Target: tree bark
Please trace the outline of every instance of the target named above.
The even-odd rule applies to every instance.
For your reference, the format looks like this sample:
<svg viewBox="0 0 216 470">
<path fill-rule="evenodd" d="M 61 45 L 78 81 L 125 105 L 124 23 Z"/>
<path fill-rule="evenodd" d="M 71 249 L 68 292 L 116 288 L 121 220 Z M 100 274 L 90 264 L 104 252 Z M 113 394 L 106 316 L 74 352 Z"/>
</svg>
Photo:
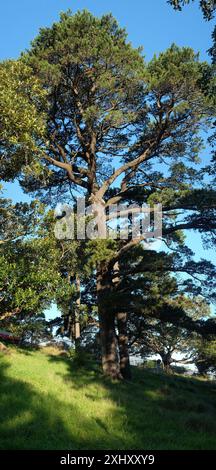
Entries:
<svg viewBox="0 0 216 470">
<path fill-rule="evenodd" d="M 117 318 L 118 336 L 119 355 L 120 359 L 120 372 L 123 378 L 127 380 L 131 380 L 132 376 L 131 377 L 130 357 L 129 359 L 128 343 L 127 322 L 127 313 L 117 313 L 116 318 Z"/>
<path fill-rule="evenodd" d="M 164 368 L 165 372 L 170 373 L 171 371 L 171 362 L 172 364 L 171 356 L 168 352 L 167 354 L 160 354 L 162 359 L 163 365 L 164 363 Z"/>
<path fill-rule="evenodd" d="M 79 274 L 76 274 L 76 284 L 77 298 L 75 302 L 74 322 L 74 338 L 75 348 L 76 350 L 79 348 L 80 344 L 80 337 L 81 333 L 80 328 L 80 315 L 81 297 L 81 293 L 80 286 L 81 286 Z"/>
<path fill-rule="evenodd" d="M 112 282 L 111 279 L 110 274 L 106 268 L 106 264 L 101 262 L 98 266 L 97 277 L 97 287 L 98 309 L 100 329 L 101 352 L 102 358 L 102 366 L 104 374 L 114 379 L 122 379 L 120 372 L 118 350 L 118 346 L 115 328 L 115 315 L 110 305 L 111 301 Z"/>
<path fill-rule="evenodd" d="M 127 320 L 127 312 L 118 312 L 117 310 L 116 316 L 118 332 L 118 344 L 119 352 L 120 368 L 120 372 L 123 378 L 129 380 L 131 379 L 131 373 L 129 353 L 128 347 L 128 343 Z M 113 284 L 117 293 L 118 286 L 119 280 L 119 262 L 117 261 L 114 265 L 113 269 L 114 271 Z"/>
<path fill-rule="evenodd" d="M 80 288 L 81 286 L 79 274 L 76 273 L 75 279 L 76 289 L 76 299 L 74 302 L 74 298 L 72 298 L 68 316 L 68 325 L 67 327 L 69 332 L 69 336 L 72 341 L 74 341 L 75 349 L 78 349 L 80 345 L 80 316 L 81 296 L 81 292 Z M 71 282 L 71 275 L 70 277 L 70 284 Z"/>
</svg>

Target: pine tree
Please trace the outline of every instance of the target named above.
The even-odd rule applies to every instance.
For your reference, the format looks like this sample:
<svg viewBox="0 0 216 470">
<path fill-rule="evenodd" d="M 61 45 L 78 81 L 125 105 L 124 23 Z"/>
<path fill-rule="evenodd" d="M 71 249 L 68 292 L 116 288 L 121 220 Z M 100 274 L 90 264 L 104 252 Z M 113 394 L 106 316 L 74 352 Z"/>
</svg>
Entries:
<svg viewBox="0 0 216 470">
<path fill-rule="evenodd" d="M 12 150 L 7 141 L 3 143 L 2 159 L 5 163 L 5 176 L 18 174 L 22 166 L 22 186 L 29 191 L 37 191 L 47 202 L 71 193 L 75 197 L 78 188 L 86 197 L 89 204 L 96 203 L 108 210 L 114 203 L 137 202 L 150 204 L 163 203 L 163 237 L 168 242 L 179 238 L 179 231 L 186 229 L 196 229 L 204 233 L 212 233 L 215 228 L 215 193 L 204 184 L 195 165 L 203 145 L 199 132 L 213 120 L 213 103 L 203 90 L 203 68 L 209 65 L 201 63 L 191 48 L 180 48 L 174 45 L 145 65 L 141 49 L 135 49 L 127 41 L 127 35 L 110 14 L 97 18 L 85 11 L 73 15 L 69 12 L 61 14 L 60 21 L 47 28 L 43 28 L 32 44 L 31 49 L 22 56 L 18 66 L 30 69 L 35 80 L 41 84 L 42 96 L 34 100 L 40 120 L 43 124 L 39 135 L 27 128 L 27 151 L 25 155 L 25 164 L 22 160 L 17 163 L 17 144 Z M 101 337 L 103 371 L 113 377 L 121 377 L 118 355 L 118 346 L 113 309 L 108 308 L 110 295 L 113 289 L 113 278 L 114 268 L 124 254 L 142 241 L 140 237 L 136 239 L 111 241 L 105 240 L 97 243 L 97 295 Z"/>
</svg>

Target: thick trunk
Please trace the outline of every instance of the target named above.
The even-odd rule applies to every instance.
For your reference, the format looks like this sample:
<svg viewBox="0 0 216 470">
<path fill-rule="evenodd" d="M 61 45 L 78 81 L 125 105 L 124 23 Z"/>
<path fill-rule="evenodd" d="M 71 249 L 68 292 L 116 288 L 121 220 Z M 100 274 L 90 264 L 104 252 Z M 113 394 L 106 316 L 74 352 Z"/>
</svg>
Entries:
<svg viewBox="0 0 216 470">
<path fill-rule="evenodd" d="M 115 316 L 110 305 L 110 300 L 112 285 L 111 279 L 109 274 L 106 269 L 105 263 L 101 263 L 98 267 L 97 278 L 97 287 L 98 309 L 100 329 L 101 352 L 102 358 L 102 366 L 104 374 L 112 378 L 118 379 L 122 378 L 120 373 L 118 353 L 118 347 L 116 334 L 115 327 Z"/>
<path fill-rule="evenodd" d="M 116 318 L 117 316 L 118 338 L 119 351 L 120 361 L 120 372 L 123 378 L 129 380 L 131 380 L 131 372 L 129 355 L 128 346 L 127 322 L 127 314 L 125 313 L 117 313 Z"/>
<path fill-rule="evenodd" d="M 161 355 L 163 364 L 164 366 L 164 370 L 168 373 L 172 372 L 171 371 L 171 364 L 172 362 L 170 354 L 164 354 L 166 355 Z"/>
<path fill-rule="evenodd" d="M 120 372 L 123 378 L 129 380 L 131 379 L 131 373 L 129 353 L 128 347 L 128 343 L 127 320 L 127 313 L 123 312 L 118 312 L 117 310 L 116 316 L 118 332 L 118 344 L 119 352 L 120 368 Z M 117 261 L 114 266 L 114 271 L 113 284 L 117 293 L 118 286 L 119 282 L 119 264 Z"/>
<path fill-rule="evenodd" d="M 75 349 L 79 348 L 80 342 L 80 316 L 81 296 L 80 283 L 80 279 L 78 274 L 76 274 L 76 280 L 75 278 L 76 286 L 76 299 L 74 302 L 74 298 L 71 299 L 69 313 L 65 316 L 64 325 L 64 331 L 67 331 L 71 340 L 74 341 L 75 347 Z M 69 282 L 72 283 L 72 277 L 70 274 L 69 278 Z"/>
<path fill-rule="evenodd" d="M 78 273 L 76 276 L 76 282 L 77 298 L 75 304 L 74 323 L 74 335 L 75 349 L 78 349 L 80 345 L 80 313 L 81 299 L 80 280 Z"/>
</svg>

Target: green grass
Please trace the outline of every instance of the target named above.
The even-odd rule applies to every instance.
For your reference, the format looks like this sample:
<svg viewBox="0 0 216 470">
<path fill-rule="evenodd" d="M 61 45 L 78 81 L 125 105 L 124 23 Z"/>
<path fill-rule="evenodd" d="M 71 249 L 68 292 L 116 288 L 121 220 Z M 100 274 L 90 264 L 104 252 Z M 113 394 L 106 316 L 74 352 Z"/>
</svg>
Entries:
<svg viewBox="0 0 216 470">
<path fill-rule="evenodd" d="M 89 449 L 142 449 L 146 450 L 167 449 L 216 449 L 216 389 L 214 385 L 199 380 L 174 376 L 160 376 L 145 370 L 134 369 L 134 378 L 132 384 L 112 383 L 103 378 L 96 366 L 88 368 L 74 366 L 70 360 L 51 351 L 27 351 L 13 348 L 9 355 L 0 354 L 0 449 L 66 449 L 70 450 Z"/>
</svg>

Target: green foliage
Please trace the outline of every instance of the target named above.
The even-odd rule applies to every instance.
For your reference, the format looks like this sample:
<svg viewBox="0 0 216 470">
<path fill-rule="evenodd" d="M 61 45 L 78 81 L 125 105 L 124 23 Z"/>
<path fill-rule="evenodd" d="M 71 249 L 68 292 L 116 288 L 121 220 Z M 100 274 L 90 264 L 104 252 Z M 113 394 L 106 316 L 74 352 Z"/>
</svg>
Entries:
<svg viewBox="0 0 216 470">
<path fill-rule="evenodd" d="M 88 259 L 88 263 L 85 269 L 88 270 L 96 267 L 98 262 L 109 261 L 107 260 L 112 259 L 112 258 L 115 252 L 116 246 L 116 241 L 111 239 L 102 240 L 98 239 L 94 240 L 89 241 L 86 245 L 85 252 L 86 256 Z"/>
<path fill-rule="evenodd" d="M 197 344 L 197 354 L 195 362 L 199 372 L 202 376 L 210 372 L 215 374 L 216 368 L 216 341 L 213 336 L 208 338 L 204 338 L 200 340 Z"/>
<path fill-rule="evenodd" d="M 78 369 L 82 367 L 89 367 L 92 361 L 92 358 L 90 354 L 80 347 L 75 349 L 71 348 L 69 351 L 69 355 L 70 359 L 72 362 L 72 367 L 76 369 Z"/>
<path fill-rule="evenodd" d="M 216 5 L 216 4 L 215 0 L 199 0 L 199 4 L 200 8 L 202 11 L 204 19 L 209 21 L 213 19 L 215 15 Z M 190 3 L 190 1 L 195 1 L 193 0 L 167 0 L 167 3 L 171 4 L 175 10 L 179 10 L 181 11 L 184 6 Z M 216 27 L 214 27 L 212 34 L 213 46 L 209 49 L 209 53 L 212 58 L 212 63 L 215 64 L 216 62 Z M 209 86 L 210 85 L 206 82 L 205 84 L 208 90 Z"/>
<path fill-rule="evenodd" d="M 215 27 L 212 34 L 213 43 L 212 47 L 209 50 L 209 52 L 212 58 L 212 62 L 215 66 L 216 62 L 216 27 Z"/>
<path fill-rule="evenodd" d="M 45 115 L 46 131 L 42 138 L 37 140 L 37 147 L 32 151 L 31 160 L 23 164 L 22 184 L 27 191 L 39 190 L 39 197 L 46 197 L 47 193 L 54 203 L 56 195 L 68 195 L 69 189 L 74 197 L 77 187 L 82 188 L 91 202 L 96 194 L 101 199 L 100 188 L 107 207 L 110 205 L 109 192 L 113 191 L 113 196 L 118 195 L 117 201 L 139 198 L 144 203 L 158 201 L 170 205 L 174 198 L 178 203 L 186 194 L 189 199 L 194 184 L 203 184 L 195 167 L 190 165 L 199 162 L 199 153 L 204 147 L 199 132 L 213 121 L 213 93 L 206 92 L 205 82 L 211 90 L 214 77 L 210 64 L 200 62 L 197 54 L 190 48 L 173 45 L 166 51 L 153 58 L 149 64 L 145 65 L 140 49 L 134 49 L 127 41 L 127 36 L 110 14 L 97 18 L 85 10 L 74 15 L 69 12 L 62 14 L 59 21 L 48 28 L 43 28 L 33 42 L 29 51 L 22 55 L 21 63 L 33 72 L 46 96 L 42 104 L 35 96 L 38 116 Z M 117 177 L 113 177 L 116 158 L 121 156 L 124 164 L 119 176 L 127 187 L 127 191 L 110 187 Z M 186 226 L 190 221 L 192 227 L 210 231 L 214 225 L 211 212 L 208 225 L 206 216 L 202 226 L 195 208 L 194 218 L 184 220 Z M 13 175 L 17 174 L 13 164 L 13 155 L 5 160 L 9 172 L 10 166 Z M 164 171 L 159 172 L 158 167 L 165 159 L 168 164 L 169 175 Z M 133 195 L 127 194 L 131 187 L 135 189 Z M 170 222 L 174 222 L 173 212 L 170 212 Z M 141 162 L 136 165 L 136 159 L 141 157 Z M 145 187 L 140 191 L 143 180 Z M 4 144 L 7 152 L 8 142 Z"/>
<path fill-rule="evenodd" d="M 7 244 L 2 255 L 2 287 L 2 312 L 20 312 L 24 315 L 39 312 L 55 299 L 64 317 L 71 311 L 78 292 L 73 280 L 78 276 L 84 286 L 82 309 L 84 324 L 89 311 L 96 310 L 94 275 L 97 265 L 102 263 L 110 281 L 108 307 L 124 307 L 126 311 L 168 315 L 170 310 L 177 315 L 182 313 L 183 305 L 171 305 L 170 298 L 177 297 L 177 281 L 169 276 L 169 272 L 187 272 L 193 275 L 198 266 L 190 260 L 191 254 L 184 243 L 183 229 L 194 229 L 215 234 L 215 193 L 204 185 L 207 169 L 195 168 L 204 145 L 200 133 L 214 122 L 214 105 L 213 92 L 215 84 L 213 68 L 206 63 L 200 62 L 198 56 L 191 48 L 174 45 L 145 65 L 141 49 L 134 49 L 127 40 L 126 32 L 121 29 L 111 14 L 97 18 L 85 10 L 74 15 L 70 12 L 62 13 L 59 21 L 47 28 L 42 28 L 28 51 L 24 53 L 19 61 L 11 61 L 1 64 L 2 122 L 1 150 L 2 178 L 12 180 L 18 176 L 25 191 L 36 192 L 41 200 L 54 205 L 57 200 L 75 198 L 78 191 L 86 195 L 89 204 L 100 201 L 107 209 L 115 202 L 163 203 L 163 238 L 168 245 L 189 258 L 183 267 L 180 255 L 175 257 L 140 252 L 139 261 L 123 255 L 128 250 L 133 255 L 131 240 L 94 240 L 87 243 L 67 240 L 56 240 L 51 232 L 54 224 L 53 213 L 39 214 L 39 227 L 35 233 L 33 221 L 28 238 Z M 10 208 L 7 201 L 2 201 L 3 210 L 8 211 L 8 221 L 4 225 L 9 234 L 14 212 L 21 221 L 17 228 L 16 240 L 29 228 L 26 219 L 31 219 L 31 208 L 22 206 Z M 120 261 L 119 290 L 112 285 L 113 267 L 116 259 Z M 205 277 L 213 272 L 211 265 L 202 262 L 198 267 L 198 273 L 203 269 Z M 183 291 L 192 287 L 185 280 Z M 207 285 L 213 287 L 213 276 Z"/>
<path fill-rule="evenodd" d="M 41 221 L 44 211 L 44 206 L 38 201 L 33 201 L 29 204 L 20 202 L 13 204 L 10 199 L 0 198 L 0 245 L 4 245 L 8 242 L 10 242 L 23 239 L 25 237 L 30 236 L 34 233 L 36 233 Z"/>
<path fill-rule="evenodd" d="M 27 164 L 32 157 L 32 153 L 38 152 L 38 139 L 42 138 L 44 134 L 45 124 L 44 116 L 41 110 L 46 96 L 46 92 L 41 86 L 40 82 L 32 72 L 31 68 L 24 64 L 20 60 L 14 61 L 11 60 L 0 63 L 0 124 L 1 164 L 1 177 L 7 181 L 15 178 L 20 172 L 24 165 Z M 5 156 L 5 146 L 7 149 L 7 156 Z"/>
<path fill-rule="evenodd" d="M 41 340 L 46 340 L 50 338 L 50 334 L 47 329 L 47 326 L 44 314 L 34 314 L 34 316 L 28 316 L 21 320 L 19 319 L 19 315 L 13 320 L 14 321 L 7 326 L 7 330 L 11 332 L 15 336 L 17 336 L 20 340 L 20 344 L 24 344 L 33 346 L 37 346 Z"/>
<path fill-rule="evenodd" d="M 181 295 L 174 295 L 167 289 L 166 280 L 165 282 L 163 298 L 158 297 L 158 285 L 149 295 L 153 295 L 155 290 L 156 295 L 153 301 L 146 296 L 143 300 L 145 303 L 144 308 L 139 302 L 136 310 L 136 298 L 134 302 L 134 314 L 130 316 L 128 321 L 130 342 L 132 351 L 139 353 L 145 357 L 149 355 L 157 354 L 160 355 L 165 367 L 168 369 L 173 362 L 190 363 L 195 363 L 200 346 L 202 329 L 198 330 L 197 325 L 197 321 L 201 319 L 207 320 L 211 314 L 208 304 L 200 297 L 194 297 L 192 298 Z M 180 360 L 176 355 L 181 355 Z M 177 311 L 179 319 L 176 318 Z M 155 308 L 157 313 L 153 313 Z M 161 312 L 159 317 L 159 311 Z"/>
<path fill-rule="evenodd" d="M 12 321 L 14 316 L 19 315 L 20 319 L 28 315 L 33 316 L 42 311 L 49 305 L 53 298 L 56 289 L 59 285 L 59 274 L 57 268 L 57 255 L 53 248 L 52 244 L 49 240 L 31 239 L 33 240 L 19 241 L 13 244 L 9 244 L 1 250 L 0 257 L 0 278 L 1 290 L 0 317 L 3 322 Z"/>
<path fill-rule="evenodd" d="M 58 23 L 54 23 L 51 28 L 43 28 L 33 42 L 30 51 L 22 56 L 22 60 L 32 68 L 34 72 L 42 81 L 44 89 L 48 90 L 48 100 L 44 109 L 47 117 L 47 139 L 44 148 L 46 154 L 53 158 L 58 152 L 57 140 L 67 154 L 66 145 L 70 144 L 69 161 L 76 153 L 78 160 L 82 153 L 78 139 L 83 139 L 83 146 L 87 145 L 90 132 L 98 133 L 103 132 L 112 136 L 112 142 L 109 149 L 116 149 L 118 142 L 117 127 L 121 127 L 131 123 L 136 117 L 141 87 L 140 80 L 143 74 L 143 59 L 139 50 L 135 50 L 126 40 L 126 33 L 118 25 L 115 19 L 110 14 L 98 19 L 85 10 L 74 15 L 67 13 L 62 14 Z M 52 182 L 53 178 L 52 173 L 47 173 L 47 184 Z M 39 176 L 35 175 L 36 181 Z"/>
</svg>

